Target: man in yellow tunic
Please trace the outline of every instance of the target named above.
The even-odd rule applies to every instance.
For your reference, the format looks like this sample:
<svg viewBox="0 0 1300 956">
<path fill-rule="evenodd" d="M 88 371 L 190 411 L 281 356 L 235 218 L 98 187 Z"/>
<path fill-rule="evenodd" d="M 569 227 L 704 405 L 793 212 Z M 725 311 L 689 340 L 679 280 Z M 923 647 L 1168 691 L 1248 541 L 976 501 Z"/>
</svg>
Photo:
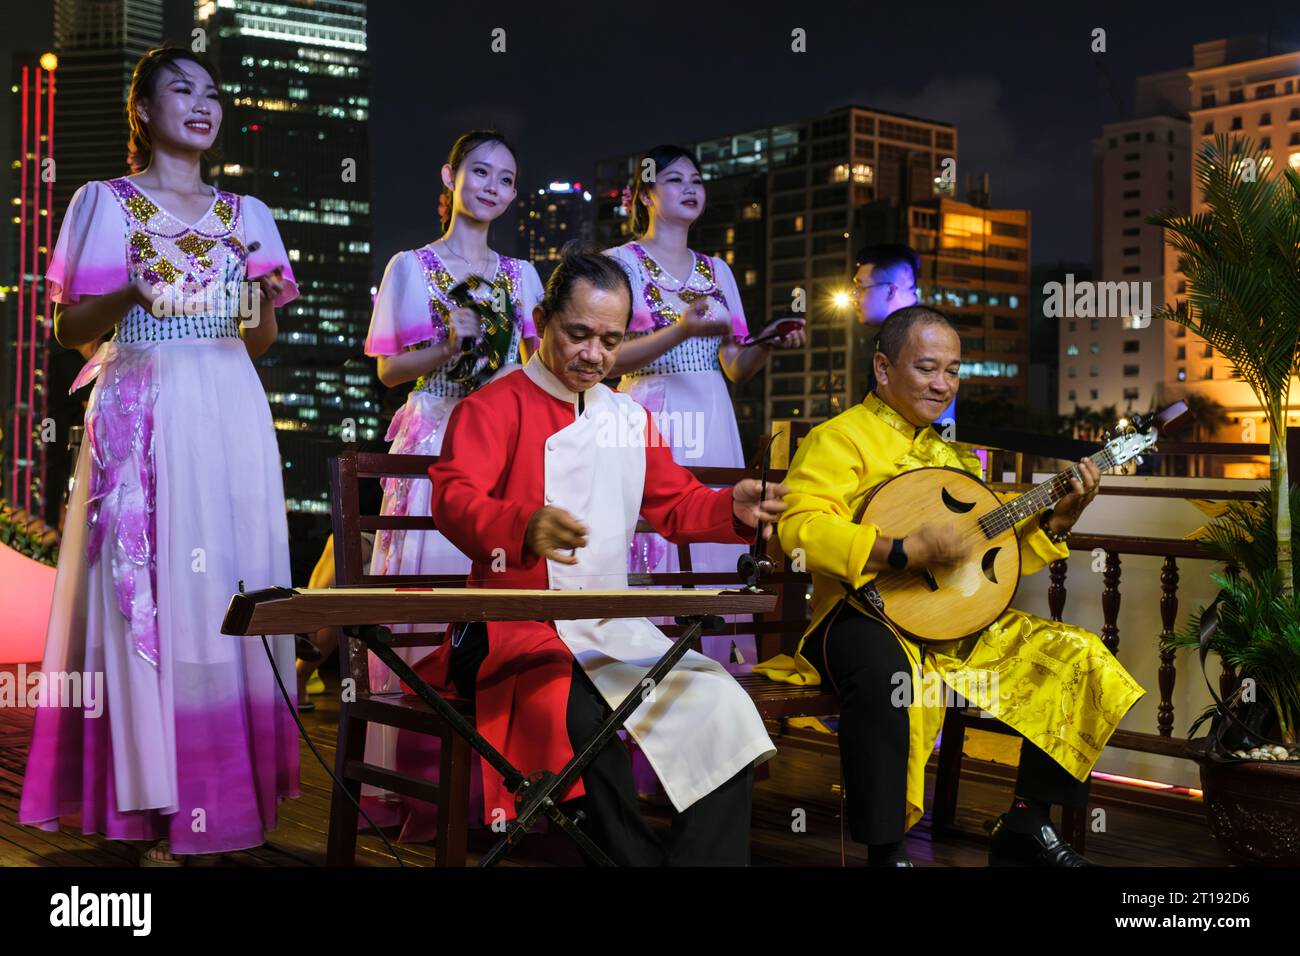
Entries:
<svg viewBox="0 0 1300 956">
<path fill-rule="evenodd" d="M 923 816 L 924 768 L 942 724 L 946 694 L 931 693 L 936 674 L 947 688 L 971 698 L 970 688 L 994 689 L 974 702 L 1025 737 L 1012 807 L 994 824 L 990 864 L 1091 866 L 1061 838 L 1050 822 L 1050 804 L 1085 806 L 1089 772 L 1124 714 L 1145 693 L 1096 636 L 1080 628 L 1008 609 L 984 633 L 952 643 L 921 644 L 902 637 L 852 594 L 888 567 L 931 568 L 959 563 L 967 549 L 952 526 L 927 525 L 902 538 L 889 538 L 889 529 L 855 522 L 869 490 L 900 473 L 925 466 L 949 466 L 980 474 L 980 461 L 944 441 L 931 425 L 951 403 L 958 386 L 961 339 L 942 312 L 914 305 L 891 314 L 882 326 L 873 365 L 878 386 L 862 403 L 813 429 L 800 445 L 786 477 L 788 507 L 777 527 L 786 554 L 803 558 L 814 582 L 812 621 L 793 658 L 783 655 L 754 668 L 774 679 L 812 685 L 827 680 L 841 698 L 839 738 L 851 837 L 868 846 L 869 864 L 909 866 L 902 835 Z M 1051 509 L 1017 526 L 1023 573 L 1032 573 L 1069 554 L 1065 535 L 1097 492 L 1099 472 L 1086 457 L 1070 493 Z"/>
</svg>

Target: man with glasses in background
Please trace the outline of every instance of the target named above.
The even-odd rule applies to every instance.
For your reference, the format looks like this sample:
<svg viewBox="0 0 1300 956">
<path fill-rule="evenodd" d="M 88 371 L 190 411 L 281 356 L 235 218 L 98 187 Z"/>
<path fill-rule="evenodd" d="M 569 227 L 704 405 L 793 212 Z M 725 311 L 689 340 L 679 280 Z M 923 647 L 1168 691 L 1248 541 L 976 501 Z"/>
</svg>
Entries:
<svg viewBox="0 0 1300 956">
<path fill-rule="evenodd" d="M 919 257 L 911 247 L 901 244 L 883 244 L 865 247 L 856 254 L 856 270 L 853 280 L 853 296 L 859 310 L 859 322 L 873 329 L 873 334 L 891 313 L 918 303 L 917 283 L 919 275 Z M 935 422 L 941 429 L 955 420 L 955 397 L 952 403 Z M 874 391 L 876 386 L 874 371 L 868 368 L 868 391 Z"/>
</svg>

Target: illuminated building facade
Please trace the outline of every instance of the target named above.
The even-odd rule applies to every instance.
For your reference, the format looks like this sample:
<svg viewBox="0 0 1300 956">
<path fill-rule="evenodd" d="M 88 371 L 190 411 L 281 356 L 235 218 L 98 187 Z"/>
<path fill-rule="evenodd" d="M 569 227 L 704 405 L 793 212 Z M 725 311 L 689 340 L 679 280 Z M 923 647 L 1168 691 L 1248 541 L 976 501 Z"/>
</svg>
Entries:
<svg viewBox="0 0 1300 956">
<path fill-rule="evenodd" d="M 365 2 L 337 0 L 265 3 L 244 0 L 197 3 L 196 21 L 206 34 L 228 98 L 214 179 L 226 190 L 255 195 L 271 208 L 302 292 L 299 298 L 278 313 L 279 339 L 258 364 L 280 441 L 292 538 L 303 543 L 294 555 L 296 576 L 328 533 L 328 461 L 346 442 L 382 438 L 377 385 L 371 362 L 343 365 L 362 353 L 371 311 L 372 171 L 368 134 L 369 92 Z"/>
<path fill-rule="evenodd" d="M 563 246 L 571 240 L 590 240 L 593 235 L 593 195 L 578 182 L 552 182 L 546 187 L 519 197 L 519 254 L 534 264 L 544 284 L 560 259 Z"/>
<path fill-rule="evenodd" d="M 709 204 L 692 233 L 692 246 L 725 259 L 734 272 L 753 334 L 769 321 L 789 316 L 801 289 L 807 305 L 808 343 L 804 351 L 775 353 L 765 372 L 732 391 L 744 448 L 752 450 L 772 419 L 823 420 L 861 398 L 865 388 L 865 354 L 871 338 L 845 307 L 834 305 L 834 295 L 846 291 L 854 268 L 854 252 L 868 241 L 861 213 L 867 205 L 884 199 L 897 207 L 952 194 L 957 154 L 957 132 L 951 124 L 854 106 L 793 122 L 726 135 L 691 144 L 707 183 Z M 597 236 L 604 245 L 620 244 L 630 238 L 619 197 L 638 157 L 626 156 L 599 162 L 596 176 Z"/>
</svg>

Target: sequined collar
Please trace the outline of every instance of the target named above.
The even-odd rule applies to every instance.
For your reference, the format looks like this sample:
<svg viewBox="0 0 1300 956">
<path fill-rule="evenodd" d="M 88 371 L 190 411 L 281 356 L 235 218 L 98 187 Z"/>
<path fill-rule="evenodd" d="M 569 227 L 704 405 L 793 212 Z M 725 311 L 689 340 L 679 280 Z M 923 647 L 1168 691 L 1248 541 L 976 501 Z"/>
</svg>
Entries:
<svg viewBox="0 0 1300 956">
<path fill-rule="evenodd" d="M 874 391 L 866 396 L 863 402 L 867 409 L 875 414 L 891 427 L 907 438 L 909 442 L 913 441 L 924 431 L 927 426 L 917 427 L 908 422 L 903 416 L 877 396 Z"/>
<path fill-rule="evenodd" d="M 202 217 L 194 223 L 188 223 L 155 202 L 128 177 L 120 177 L 105 182 L 140 228 L 151 235 L 164 238 L 179 239 L 187 234 L 212 239 L 225 239 L 235 231 L 234 224 L 239 212 L 239 196 L 215 188 L 212 203 Z M 167 221 L 179 226 L 179 230 L 164 230 Z M 213 219 L 218 220 L 219 226 L 213 223 Z"/>
<path fill-rule="evenodd" d="M 716 280 L 708 257 L 690 249 L 693 261 L 692 268 L 685 280 L 680 280 L 666 272 L 639 242 L 631 242 L 629 246 L 654 285 L 667 292 L 679 292 L 688 289 L 704 292 L 712 292 L 716 287 Z M 700 281 L 692 284 L 698 275 Z"/>
</svg>

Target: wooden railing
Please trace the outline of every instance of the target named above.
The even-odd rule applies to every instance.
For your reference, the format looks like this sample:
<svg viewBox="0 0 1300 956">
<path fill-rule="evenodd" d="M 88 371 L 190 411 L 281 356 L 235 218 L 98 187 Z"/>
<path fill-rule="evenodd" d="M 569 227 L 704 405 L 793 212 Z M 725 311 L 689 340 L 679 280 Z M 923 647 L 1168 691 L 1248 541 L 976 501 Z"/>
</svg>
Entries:
<svg viewBox="0 0 1300 956">
<path fill-rule="evenodd" d="M 1163 647 L 1163 639 L 1173 634 L 1179 606 L 1180 560 L 1207 560 L 1195 542 L 1179 539 L 1077 533 L 1069 538 L 1072 552 L 1105 552 L 1100 601 L 1103 619 L 1100 638 L 1113 653 L 1119 650 L 1122 556 L 1155 556 L 1163 558 L 1160 576 L 1161 649 L 1158 670 L 1159 698 L 1156 733 L 1118 732 L 1112 740 L 1114 746 L 1181 757 L 1186 740 L 1174 735 L 1175 717 L 1173 694 L 1177 678 L 1174 650 Z M 776 571 L 762 583 L 781 592 L 777 611 L 754 620 L 728 623 L 721 633 L 755 635 L 760 659 L 793 651 L 808 621 L 810 575 L 790 569 L 775 534 L 767 544 L 767 553 L 776 562 Z M 431 516 L 361 516 L 336 539 L 336 557 L 341 579 L 364 585 L 400 585 L 404 576 L 372 576 L 360 567 L 359 532 L 388 529 L 429 530 L 436 528 Z M 346 480 L 335 485 L 335 494 L 355 495 L 355 479 L 388 476 L 427 480 L 427 468 L 437 459 L 428 457 L 347 454 L 340 459 Z M 629 575 L 630 586 L 716 587 L 740 583 L 738 573 L 732 570 L 703 572 L 692 569 L 688 545 L 677 546 L 680 572 Z M 1256 492 L 1244 489 L 1156 488 L 1120 488 L 1103 484 L 1102 494 L 1159 498 L 1195 498 L 1237 500 L 1252 498 Z M 1048 605 L 1053 620 L 1062 620 L 1067 600 L 1067 561 L 1061 560 L 1049 565 Z M 703 483 L 722 487 L 759 474 L 756 469 L 700 467 L 688 469 Z M 785 468 L 772 467 L 768 477 L 773 482 L 784 479 Z M 995 490 L 1017 490 L 1022 486 L 993 483 Z M 680 627 L 670 624 L 663 628 L 672 637 L 680 632 Z M 355 502 L 345 503 L 345 513 L 356 514 Z M 652 530 L 643 521 L 637 531 Z"/>
</svg>

